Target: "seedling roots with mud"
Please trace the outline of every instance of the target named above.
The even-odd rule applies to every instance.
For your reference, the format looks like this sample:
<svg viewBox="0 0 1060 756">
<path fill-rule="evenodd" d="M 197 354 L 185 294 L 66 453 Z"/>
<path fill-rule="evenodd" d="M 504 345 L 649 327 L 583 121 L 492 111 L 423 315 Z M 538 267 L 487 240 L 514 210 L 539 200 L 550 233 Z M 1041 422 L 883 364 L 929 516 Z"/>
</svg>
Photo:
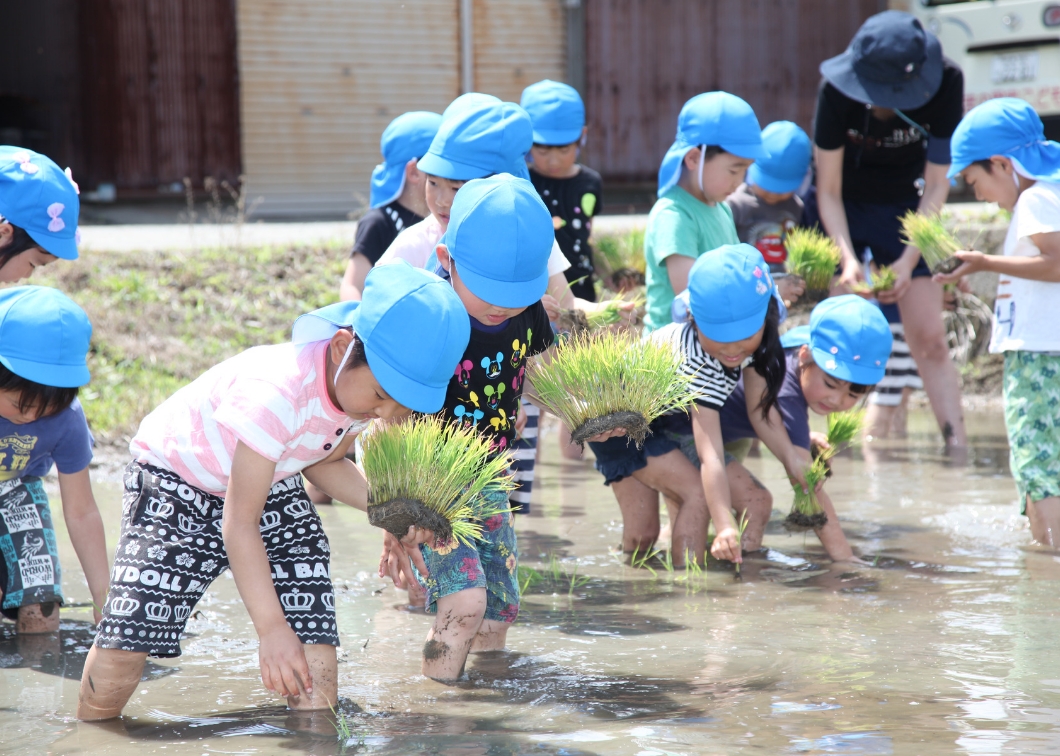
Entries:
<svg viewBox="0 0 1060 756">
<path fill-rule="evenodd" d="M 827 448 L 823 449 L 807 471 L 806 482 L 808 491 L 804 491 L 800 483 L 793 484 L 795 495 L 792 510 L 784 522 L 785 528 L 792 532 L 799 532 L 822 527 L 827 523 L 827 515 L 820 506 L 817 496 L 816 489 L 830 474 L 829 460 L 843 448 L 853 442 L 860 432 L 864 419 L 864 410 L 854 409 L 845 412 L 831 413 L 828 418 Z"/>
<path fill-rule="evenodd" d="M 807 290 L 821 292 L 829 288 L 841 255 L 838 247 L 831 238 L 814 229 L 795 228 L 786 233 L 784 243 L 788 255 L 786 266 L 789 273 L 800 277 L 805 281 Z"/>
<path fill-rule="evenodd" d="M 903 243 L 916 247 L 920 252 L 925 262 L 933 273 L 950 273 L 961 265 L 961 260 L 953 254 L 962 248 L 961 244 L 945 227 L 939 215 L 935 214 L 930 216 L 922 215 L 911 209 L 901 219 Z"/>
</svg>

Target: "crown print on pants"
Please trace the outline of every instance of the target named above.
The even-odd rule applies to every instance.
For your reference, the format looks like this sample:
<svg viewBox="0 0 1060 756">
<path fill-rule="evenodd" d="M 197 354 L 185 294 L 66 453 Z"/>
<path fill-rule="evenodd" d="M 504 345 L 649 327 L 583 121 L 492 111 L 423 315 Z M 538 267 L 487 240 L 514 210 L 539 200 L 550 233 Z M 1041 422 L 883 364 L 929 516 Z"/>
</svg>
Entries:
<svg viewBox="0 0 1060 756">
<path fill-rule="evenodd" d="M 172 607 L 164 602 L 150 602 L 145 605 L 145 614 L 148 621 L 160 623 L 168 623 L 172 615 Z"/>
<path fill-rule="evenodd" d="M 310 593 L 301 593 L 295 588 L 292 592 L 280 594 L 280 600 L 283 608 L 288 611 L 309 611 L 315 602 L 315 596 Z"/>
<path fill-rule="evenodd" d="M 127 617 L 132 615 L 140 606 L 140 601 L 129 597 L 126 592 L 122 597 L 112 597 L 109 602 L 109 606 L 110 614 L 117 617 Z"/>
</svg>

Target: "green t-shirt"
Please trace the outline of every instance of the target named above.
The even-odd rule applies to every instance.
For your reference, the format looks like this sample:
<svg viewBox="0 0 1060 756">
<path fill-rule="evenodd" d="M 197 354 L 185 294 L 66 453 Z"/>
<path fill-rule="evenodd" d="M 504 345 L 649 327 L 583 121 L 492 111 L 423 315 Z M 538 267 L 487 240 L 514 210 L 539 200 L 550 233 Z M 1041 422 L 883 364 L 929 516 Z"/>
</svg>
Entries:
<svg viewBox="0 0 1060 756">
<path fill-rule="evenodd" d="M 723 201 L 712 206 L 697 200 L 679 186 L 674 186 L 657 201 L 650 212 L 645 235 L 646 279 L 646 328 L 652 331 L 672 322 L 671 307 L 675 294 L 670 282 L 665 263 L 666 259 L 674 254 L 696 259 L 702 254 L 727 244 L 735 244 L 739 242 L 731 211 Z"/>
</svg>

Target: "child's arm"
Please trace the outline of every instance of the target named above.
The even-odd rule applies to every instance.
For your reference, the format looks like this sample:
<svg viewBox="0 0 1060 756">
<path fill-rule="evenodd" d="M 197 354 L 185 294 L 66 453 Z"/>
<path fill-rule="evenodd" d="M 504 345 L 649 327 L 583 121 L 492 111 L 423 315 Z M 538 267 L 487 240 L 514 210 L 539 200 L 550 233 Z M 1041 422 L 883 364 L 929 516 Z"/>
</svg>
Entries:
<svg viewBox="0 0 1060 756">
<path fill-rule="evenodd" d="M 962 265 L 948 275 L 938 274 L 934 277 L 936 281 L 943 283 L 955 282 L 965 275 L 982 271 L 988 271 L 1019 278 L 1047 282 L 1060 282 L 1060 232 L 1033 234 L 1027 237 L 1039 250 L 1039 256 L 1012 256 L 988 255 L 975 251 L 958 251 L 954 255 L 963 261 Z"/>
<path fill-rule="evenodd" d="M 790 478 L 805 486 L 806 472 L 809 462 L 804 463 L 801 455 L 797 454 L 797 448 L 791 441 L 778 408 L 774 406 L 770 409 L 767 417 L 763 419 L 759 406 L 767 389 L 766 380 L 753 369 L 742 370 L 744 382 L 748 417 L 757 435 L 784 466 Z"/>
<path fill-rule="evenodd" d="M 355 252 L 349 259 L 346 270 L 340 284 L 340 300 L 344 301 L 353 300 L 359 301 L 364 287 L 365 278 L 373 266 L 371 262 L 365 255 Z"/>
<path fill-rule="evenodd" d="M 109 571 L 104 529 L 101 516 L 92 491 L 89 468 L 85 468 L 79 472 L 67 474 L 59 473 L 58 478 L 64 518 L 70 538 L 86 578 L 92 599 L 94 622 L 98 623 L 101 618 L 101 609 L 106 600 L 109 584 Z"/>
<path fill-rule="evenodd" d="M 696 259 L 680 254 L 674 254 L 664 259 L 664 263 L 666 267 L 669 280 L 675 294 L 680 294 L 688 288 L 688 280 L 690 271 Z"/>
<path fill-rule="evenodd" d="M 856 559 L 839 523 L 838 517 L 830 498 L 822 487 L 817 490 L 817 500 L 828 519 L 825 525 L 819 528 L 815 528 L 815 532 L 832 561 L 855 561 Z M 808 466 L 812 461 L 810 451 L 796 447 L 796 452 L 801 458 L 803 463 Z"/>
<path fill-rule="evenodd" d="M 231 472 L 223 510 L 222 536 L 237 587 L 259 636 L 259 659 L 262 681 L 266 688 L 284 696 L 298 696 L 303 692 L 312 694 L 313 684 L 301 641 L 287 623 L 273 584 L 270 566 L 259 528 L 260 520 L 272 483 L 276 463 L 257 453 L 240 441 L 234 451 Z"/>
<path fill-rule="evenodd" d="M 715 558 L 736 562 L 742 562 L 739 532 L 732 511 L 729 483 L 725 469 L 723 444 L 719 413 L 715 409 L 697 405 L 691 413 L 696 448 L 701 464 L 701 476 L 708 510 L 715 527 L 716 535 L 711 547 L 711 553 Z"/>
</svg>

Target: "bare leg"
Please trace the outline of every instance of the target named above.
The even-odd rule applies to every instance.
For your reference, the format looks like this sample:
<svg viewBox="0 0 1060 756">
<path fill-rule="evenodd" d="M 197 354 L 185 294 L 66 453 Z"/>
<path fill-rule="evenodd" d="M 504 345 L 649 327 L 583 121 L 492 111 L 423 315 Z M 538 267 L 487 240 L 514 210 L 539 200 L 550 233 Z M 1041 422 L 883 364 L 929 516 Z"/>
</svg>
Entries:
<svg viewBox="0 0 1060 756">
<path fill-rule="evenodd" d="M 475 653 L 501 650 L 505 647 L 507 631 L 512 626 L 508 623 L 494 620 L 484 619 L 472 643 L 470 653 Z"/>
<path fill-rule="evenodd" d="M 647 466 L 635 472 L 634 477 L 643 484 L 660 492 L 669 499 L 679 503 L 679 510 L 673 525 L 671 541 L 671 551 L 675 566 L 685 566 L 685 554 L 690 554 L 701 564 L 704 558 L 709 517 L 699 471 L 680 450 L 675 449 L 663 455 L 649 458 Z"/>
<path fill-rule="evenodd" d="M 948 447 L 964 447 L 967 441 L 961 403 L 958 371 L 949 356 L 942 316 L 942 287 L 927 277 L 914 278 L 907 292 L 898 303 L 907 341 L 912 355 L 915 360 L 945 442 Z"/>
<path fill-rule="evenodd" d="M 483 623 L 486 606 L 486 588 L 469 588 L 437 599 L 437 614 L 434 624 L 429 632 L 423 652 L 422 674 L 433 679 L 443 682 L 457 681 L 463 673 L 467 657 Z"/>
<path fill-rule="evenodd" d="M 77 718 L 87 721 L 98 721 L 118 717 L 139 684 L 147 656 L 147 652 L 132 652 L 113 649 L 102 649 L 93 645 L 88 654 L 81 681 L 77 712 Z"/>
<path fill-rule="evenodd" d="M 865 435 L 874 439 L 889 438 L 894 422 L 894 417 L 897 410 L 897 406 L 872 403 L 867 406 L 864 431 Z"/>
<path fill-rule="evenodd" d="M 328 645 L 312 644 L 303 646 L 313 683 L 313 694 L 288 698 L 288 706 L 293 710 L 312 710 L 329 709 L 337 704 L 337 660 L 335 647 Z"/>
<path fill-rule="evenodd" d="M 627 477 L 611 485 L 622 515 L 623 526 L 622 549 L 625 554 L 637 553 L 646 554 L 651 550 L 658 538 L 660 529 L 659 510 L 659 496 L 656 491 L 633 477 Z"/>
<path fill-rule="evenodd" d="M 908 408 L 911 395 L 913 390 L 907 387 L 903 388 L 900 402 L 893 412 L 890 431 L 893 438 L 904 439 L 908 437 Z"/>
<path fill-rule="evenodd" d="M 55 602 L 27 605 L 19 608 L 16 624 L 16 632 L 21 635 L 38 634 L 45 634 L 57 632 L 59 628 L 59 605 Z"/>
<path fill-rule="evenodd" d="M 333 500 L 329 494 L 316 486 L 306 479 L 304 483 L 306 491 L 311 501 L 315 504 L 331 504 Z"/>
<path fill-rule="evenodd" d="M 1050 497 L 1034 502 L 1028 498 L 1026 510 L 1034 540 L 1041 545 L 1054 550 L 1060 550 L 1060 497 Z"/>
<path fill-rule="evenodd" d="M 745 551 L 754 551 L 761 548 L 764 530 L 772 511 L 773 497 L 767 488 L 748 470 L 740 462 L 732 461 L 725 467 L 729 482 L 731 501 L 738 519 L 743 512 L 747 512 L 747 525 L 741 540 L 741 548 Z"/>
</svg>

